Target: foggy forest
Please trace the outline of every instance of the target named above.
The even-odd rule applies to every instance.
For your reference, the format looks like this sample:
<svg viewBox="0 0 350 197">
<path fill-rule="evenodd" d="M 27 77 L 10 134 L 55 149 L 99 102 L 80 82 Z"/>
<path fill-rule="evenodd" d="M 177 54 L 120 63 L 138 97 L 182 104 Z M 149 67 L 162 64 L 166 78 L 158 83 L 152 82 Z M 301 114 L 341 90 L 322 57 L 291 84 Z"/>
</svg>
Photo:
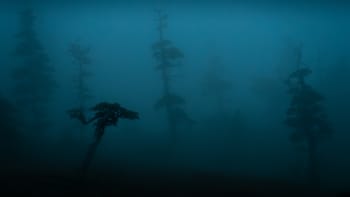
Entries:
<svg viewBox="0 0 350 197">
<path fill-rule="evenodd" d="M 350 126 L 349 121 L 350 101 L 350 5 L 337 1 L 227 1 L 92 1 L 5 1 L 0 1 L 0 159 L 1 193 L 54 196 L 71 194 L 103 196 L 236 196 L 240 194 L 253 195 L 301 196 L 340 195 L 350 191 Z"/>
</svg>

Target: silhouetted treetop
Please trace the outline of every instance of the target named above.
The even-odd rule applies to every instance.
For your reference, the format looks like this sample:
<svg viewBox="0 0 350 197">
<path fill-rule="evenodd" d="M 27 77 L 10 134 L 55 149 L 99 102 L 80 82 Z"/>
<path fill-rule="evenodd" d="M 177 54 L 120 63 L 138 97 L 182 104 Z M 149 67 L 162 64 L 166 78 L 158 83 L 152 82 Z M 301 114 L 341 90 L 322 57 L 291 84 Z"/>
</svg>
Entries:
<svg viewBox="0 0 350 197">
<path fill-rule="evenodd" d="M 20 22 L 19 31 L 16 35 L 16 37 L 21 40 L 20 41 L 15 50 L 15 55 L 24 56 L 28 55 L 32 55 L 34 53 L 38 53 L 42 51 L 43 47 L 39 40 L 38 41 L 37 35 L 34 28 L 36 18 L 32 9 L 28 8 L 20 13 Z"/>
</svg>

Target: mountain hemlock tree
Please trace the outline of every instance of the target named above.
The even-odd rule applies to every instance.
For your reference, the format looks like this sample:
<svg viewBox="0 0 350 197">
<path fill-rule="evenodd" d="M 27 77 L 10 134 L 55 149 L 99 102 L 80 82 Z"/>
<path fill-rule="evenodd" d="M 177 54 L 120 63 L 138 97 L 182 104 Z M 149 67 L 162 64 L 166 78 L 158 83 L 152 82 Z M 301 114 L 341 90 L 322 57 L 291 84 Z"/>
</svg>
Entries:
<svg viewBox="0 0 350 197">
<path fill-rule="evenodd" d="M 157 10 L 157 18 L 158 24 L 157 28 L 158 34 L 158 41 L 155 42 L 152 47 L 153 51 L 153 55 L 157 62 L 156 70 L 161 73 L 161 78 L 163 85 L 162 97 L 157 101 L 154 107 L 158 110 L 159 109 L 164 108 L 166 112 L 169 130 L 171 137 L 171 145 L 175 145 L 177 138 L 177 124 L 184 123 L 190 125 L 194 122 L 193 121 L 184 110 L 183 105 L 185 104 L 185 100 L 180 96 L 174 93 L 171 84 L 171 72 L 173 68 L 179 66 L 178 61 L 184 57 L 184 55 L 181 50 L 174 46 L 170 40 L 165 39 L 164 35 L 164 31 L 167 26 L 167 15 L 162 12 L 161 10 Z"/>
<path fill-rule="evenodd" d="M 72 43 L 69 47 L 69 51 L 72 57 L 73 64 L 77 66 L 78 67 L 78 71 L 75 80 L 74 80 L 77 92 L 77 96 L 78 104 L 81 110 L 84 111 L 86 110 L 86 105 L 88 100 L 92 98 L 88 84 L 88 78 L 92 76 L 92 74 L 88 69 L 88 67 L 91 63 L 91 58 L 89 57 L 90 49 L 89 47 L 82 46 L 82 45 L 76 42 Z M 84 125 L 80 125 L 80 135 L 83 136 L 84 129 Z"/>
<path fill-rule="evenodd" d="M 318 187 L 320 183 L 320 178 L 318 154 L 318 149 L 320 140 L 329 137 L 332 132 L 322 105 L 323 97 L 309 85 L 305 82 L 305 77 L 311 74 L 311 70 L 307 68 L 298 68 L 295 72 L 291 73 L 288 78 L 287 83 L 289 89 L 289 93 L 292 97 L 287 113 L 286 125 L 296 130 L 290 135 L 290 140 L 295 143 L 302 143 L 307 146 L 308 162 L 308 174 L 310 182 L 313 186 Z"/>
<path fill-rule="evenodd" d="M 92 64 L 91 63 L 91 58 L 89 57 L 90 49 L 89 47 L 82 46 L 81 44 L 77 43 L 72 43 L 69 47 L 69 51 L 72 57 L 73 63 L 74 64 L 78 67 L 78 70 L 75 82 L 76 82 L 77 94 L 78 101 L 79 105 L 82 110 L 86 109 L 86 101 L 92 97 L 88 85 L 88 78 L 92 76 L 91 72 L 88 69 L 88 65 Z"/>
<path fill-rule="evenodd" d="M 20 14 L 20 22 L 19 31 L 16 37 L 20 40 L 14 51 L 14 55 L 17 61 L 17 65 L 14 69 L 12 75 L 15 81 L 14 94 L 16 100 L 16 104 L 21 111 L 21 114 L 25 117 L 28 122 L 27 129 L 42 132 L 48 127 L 47 105 L 52 97 L 56 86 L 56 80 L 53 78 L 54 68 L 50 65 L 49 58 L 39 40 L 34 28 L 36 18 L 32 9 L 24 9 Z"/>
</svg>

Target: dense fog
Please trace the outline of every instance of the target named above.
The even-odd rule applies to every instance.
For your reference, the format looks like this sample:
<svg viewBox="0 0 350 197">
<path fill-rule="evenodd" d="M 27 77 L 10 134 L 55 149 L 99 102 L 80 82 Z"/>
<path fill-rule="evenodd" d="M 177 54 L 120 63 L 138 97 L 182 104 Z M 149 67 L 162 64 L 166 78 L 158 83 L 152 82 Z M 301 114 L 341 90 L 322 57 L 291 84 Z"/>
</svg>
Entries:
<svg viewBox="0 0 350 197">
<path fill-rule="evenodd" d="M 114 177 L 123 176 L 139 178 L 172 174 L 188 176 L 204 175 L 222 177 L 242 177 L 255 180 L 281 180 L 298 184 L 305 184 L 331 191 L 345 191 L 349 189 L 350 165 L 349 103 L 350 93 L 350 8 L 347 4 L 322 2 L 318 3 L 297 1 L 293 3 L 226 1 L 199 2 L 171 1 L 84 1 L 21 2 L 1 1 L 0 6 L 0 110 L 0 138 L 3 172 L 17 174 L 44 174 L 77 177 L 88 150 L 92 150 L 92 157 L 84 176 L 100 179 L 108 174 Z M 289 107 L 305 100 L 293 100 L 293 90 L 288 82 L 294 78 L 298 84 L 315 97 L 315 106 L 322 106 L 322 122 L 304 118 L 306 113 L 300 113 L 304 122 L 297 125 L 286 123 L 288 118 Z M 121 107 L 135 113 L 133 117 L 116 113 L 116 120 L 106 119 L 103 125 L 88 123 L 85 118 L 95 117 L 100 120 L 91 108 L 101 103 L 118 103 Z M 327 126 L 327 133 L 318 135 L 318 129 L 323 132 Z M 315 149 L 310 149 L 312 141 L 316 141 Z M 313 135 L 301 133 L 312 129 Z M 295 131 L 302 136 L 292 135 Z M 95 141 L 96 148 L 91 148 Z"/>
</svg>

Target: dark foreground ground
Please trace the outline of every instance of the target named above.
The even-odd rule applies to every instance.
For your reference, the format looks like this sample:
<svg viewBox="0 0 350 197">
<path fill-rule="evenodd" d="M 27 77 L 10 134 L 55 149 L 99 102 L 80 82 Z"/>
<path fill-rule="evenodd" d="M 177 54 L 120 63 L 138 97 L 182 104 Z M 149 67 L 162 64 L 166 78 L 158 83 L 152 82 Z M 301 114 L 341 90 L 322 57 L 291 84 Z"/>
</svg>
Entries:
<svg viewBox="0 0 350 197">
<path fill-rule="evenodd" d="M 138 174 L 131 175 L 126 173 L 112 174 L 105 172 L 90 172 L 88 178 L 81 180 L 79 177 L 57 172 L 54 173 L 50 172 L 11 172 L 2 172 L 0 196 L 72 196 L 165 196 L 174 196 L 178 197 L 193 196 L 211 196 L 215 197 L 224 196 L 317 196 L 349 196 L 344 193 L 326 192 L 314 192 L 302 185 L 294 184 L 279 180 L 267 180 L 247 178 L 231 177 L 227 177 L 223 175 L 211 175 L 207 173 L 187 173 L 186 175 L 178 173 L 162 173 L 142 175 Z"/>
</svg>

